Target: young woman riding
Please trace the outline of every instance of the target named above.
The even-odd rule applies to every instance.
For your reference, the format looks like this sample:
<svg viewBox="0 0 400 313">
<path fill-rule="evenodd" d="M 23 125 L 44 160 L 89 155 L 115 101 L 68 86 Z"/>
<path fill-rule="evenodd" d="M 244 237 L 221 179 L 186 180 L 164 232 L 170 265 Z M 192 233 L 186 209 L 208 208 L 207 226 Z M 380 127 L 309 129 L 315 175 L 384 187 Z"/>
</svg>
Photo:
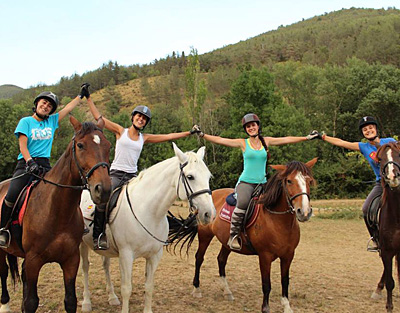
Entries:
<svg viewBox="0 0 400 313">
<path fill-rule="evenodd" d="M 137 176 L 138 169 L 137 164 L 144 144 L 149 143 L 159 143 L 189 136 L 192 133 L 188 131 L 184 132 L 164 134 L 150 134 L 142 132 L 151 119 L 151 110 L 146 106 L 140 105 L 135 107 L 131 114 L 132 125 L 127 129 L 122 126 L 103 117 L 105 124 L 105 128 L 115 134 L 116 138 L 115 156 L 110 169 L 110 174 L 112 181 L 112 189 L 114 189 L 132 178 Z M 104 250 L 108 249 L 108 244 L 105 232 L 105 215 L 106 205 L 97 205 L 95 209 L 93 233 L 94 250 Z M 94 118 L 97 120 L 102 117 L 91 98 L 90 93 L 87 86 L 86 92 L 89 108 Z"/>
<path fill-rule="evenodd" d="M 369 251 L 376 252 L 378 251 L 378 247 L 376 235 L 376 230 L 370 226 L 366 219 L 369 207 L 373 199 L 381 195 L 383 191 L 380 181 L 381 180 L 379 164 L 376 159 L 376 151 L 380 146 L 390 142 L 395 142 L 396 140 L 390 137 L 386 138 L 380 138 L 378 132 L 378 124 L 376 119 L 371 116 L 365 116 L 359 120 L 359 129 L 362 135 L 368 142 L 350 142 L 337 138 L 325 135 L 320 136 L 323 140 L 331 144 L 351 150 L 360 151 L 366 159 L 374 172 L 376 179 L 375 184 L 365 201 L 362 207 L 365 222 L 371 237 L 367 249 Z"/>
<path fill-rule="evenodd" d="M 34 175 L 43 174 L 50 170 L 50 155 L 55 131 L 59 126 L 59 122 L 71 112 L 83 97 L 83 88 L 82 86 L 80 94 L 57 113 L 53 114 L 56 110 L 59 104 L 58 97 L 53 93 L 49 91 L 45 91 L 39 94 L 34 100 L 33 115 L 20 120 L 15 130 L 14 134 L 18 138 L 20 153 L 17 158 L 18 160 L 11 182 L 1 208 L 0 239 L 0 247 L 7 248 L 10 241 L 10 235 L 8 227 L 13 207 L 22 189 L 36 177 Z"/>
<path fill-rule="evenodd" d="M 233 250 L 241 250 L 240 236 L 239 236 L 241 225 L 253 192 L 256 186 L 266 182 L 266 170 L 268 146 L 275 146 L 296 143 L 316 138 L 319 134 L 313 132 L 309 135 L 305 137 L 296 137 L 292 136 L 282 137 L 262 137 L 261 130 L 260 119 L 255 113 L 248 113 L 242 119 L 242 125 L 249 138 L 245 139 L 232 139 L 215 136 L 202 133 L 198 127 L 197 132 L 199 136 L 213 143 L 235 148 L 241 148 L 244 162 L 243 167 L 243 171 L 240 176 L 235 189 L 237 201 L 237 203 L 232 215 L 230 231 L 230 237 L 227 244 Z"/>
</svg>

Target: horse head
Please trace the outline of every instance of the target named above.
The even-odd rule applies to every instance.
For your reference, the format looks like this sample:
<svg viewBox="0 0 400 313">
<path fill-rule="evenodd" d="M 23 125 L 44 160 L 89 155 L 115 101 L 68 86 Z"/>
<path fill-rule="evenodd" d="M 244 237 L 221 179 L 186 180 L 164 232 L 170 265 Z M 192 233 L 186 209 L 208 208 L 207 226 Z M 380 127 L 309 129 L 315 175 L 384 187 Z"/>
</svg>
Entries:
<svg viewBox="0 0 400 313">
<path fill-rule="evenodd" d="M 70 116 L 70 121 L 74 128 L 75 132 L 72 141 L 72 149 L 73 159 L 82 181 L 89 189 L 93 202 L 96 204 L 104 203 L 108 201 L 111 190 L 111 180 L 109 176 L 109 154 L 111 145 L 102 132 L 102 128 L 104 125 L 103 121 L 98 122 L 98 126 L 90 122 L 86 122 L 82 124 L 72 116 Z"/>
<path fill-rule="evenodd" d="M 312 208 L 310 204 L 310 185 L 314 184 L 314 180 L 312 174 L 311 169 L 317 161 L 317 157 L 304 164 L 305 163 L 293 161 L 285 165 L 269 165 L 273 168 L 279 171 L 279 177 L 282 182 L 282 189 L 285 194 L 288 205 L 291 211 L 295 212 L 298 221 L 303 222 L 308 221 L 312 215 Z"/>
<path fill-rule="evenodd" d="M 385 184 L 386 184 L 392 189 L 397 189 L 400 185 L 400 142 L 391 142 L 386 144 L 385 144 L 378 149 L 377 154 L 377 158 L 380 164 L 381 177 L 383 178 Z"/>
<path fill-rule="evenodd" d="M 209 186 L 209 181 L 211 177 L 211 174 L 203 160 L 205 152 L 205 147 L 201 147 L 197 152 L 189 152 L 183 153 L 173 142 L 173 147 L 180 164 L 180 169 L 179 180 L 177 184 L 177 193 L 179 198 L 183 200 L 188 200 L 191 212 L 197 213 L 197 220 L 202 224 L 207 224 L 213 221 L 216 215 L 216 211 L 212 200 L 210 187 Z"/>
</svg>

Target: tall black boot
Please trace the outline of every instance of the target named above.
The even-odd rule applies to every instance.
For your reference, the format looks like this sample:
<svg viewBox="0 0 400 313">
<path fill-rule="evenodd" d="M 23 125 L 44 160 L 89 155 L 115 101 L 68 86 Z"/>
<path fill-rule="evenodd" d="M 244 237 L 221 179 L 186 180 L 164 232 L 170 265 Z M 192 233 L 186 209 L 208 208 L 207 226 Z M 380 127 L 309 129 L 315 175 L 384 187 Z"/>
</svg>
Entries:
<svg viewBox="0 0 400 313">
<path fill-rule="evenodd" d="M 236 206 L 232 214 L 230 230 L 230 237 L 227 244 L 232 250 L 241 250 L 242 244 L 241 246 L 240 232 L 245 214 L 246 213 L 246 209 L 242 209 L 237 207 Z"/>
<path fill-rule="evenodd" d="M 99 205 L 101 206 L 96 206 L 95 211 L 94 219 L 93 232 L 94 250 L 106 250 L 108 249 L 108 245 L 107 238 L 105 232 L 105 205 Z"/>
<path fill-rule="evenodd" d="M 12 209 L 12 208 L 7 205 L 5 200 L 4 199 L 1 210 L 0 232 L 0 247 L 3 248 L 8 248 L 10 240 L 10 233 L 8 229 L 8 223 L 11 217 Z"/>
</svg>

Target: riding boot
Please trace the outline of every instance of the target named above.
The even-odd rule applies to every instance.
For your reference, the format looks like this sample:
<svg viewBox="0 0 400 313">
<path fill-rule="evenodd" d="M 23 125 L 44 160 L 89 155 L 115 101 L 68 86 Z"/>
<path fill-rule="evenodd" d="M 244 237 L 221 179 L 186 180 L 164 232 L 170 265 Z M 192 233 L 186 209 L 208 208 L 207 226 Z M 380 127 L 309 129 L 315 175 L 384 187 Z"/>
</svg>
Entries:
<svg viewBox="0 0 400 313">
<path fill-rule="evenodd" d="M 96 206 L 95 210 L 93 230 L 93 234 L 94 250 L 107 250 L 108 248 L 108 244 L 106 235 L 105 230 L 105 205 L 98 205 L 100 206 Z"/>
<path fill-rule="evenodd" d="M 4 200 L 2 206 L 1 211 L 0 232 L 0 248 L 8 248 L 10 241 L 11 237 L 10 233 L 8 229 L 8 223 L 11 217 L 12 209 L 12 207 L 11 207 L 6 204 L 6 200 Z"/>
<path fill-rule="evenodd" d="M 379 252 L 380 248 L 379 246 L 378 235 L 378 230 L 376 226 L 369 223 L 367 216 L 364 215 L 364 220 L 367 227 L 369 233 L 371 237 L 370 238 L 367 244 L 367 251 L 374 252 Z"/>
<path fill-rule="evenodd" d="M 227 243 L 231 250 L 241 250 L 242 246 L 240 235 L 240 232 L 245 214 L 247 210 L 236 207 L 235 208 L 232 214 L 230 230 L 230 237 Z"/>
</svg>

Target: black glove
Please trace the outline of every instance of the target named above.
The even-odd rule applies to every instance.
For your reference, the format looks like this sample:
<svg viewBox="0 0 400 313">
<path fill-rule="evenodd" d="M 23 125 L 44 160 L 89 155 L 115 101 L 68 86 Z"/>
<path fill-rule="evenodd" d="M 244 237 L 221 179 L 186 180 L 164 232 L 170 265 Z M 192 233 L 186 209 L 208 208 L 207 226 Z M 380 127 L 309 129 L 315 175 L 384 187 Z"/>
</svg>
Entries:
<svg viewBox="0 0 400 313">
<path fill-rule="evenodd" d="M 25 169 L 27 173 L 39 175 L 40 171 L 40 168 L 38 164 L 32 159 L 30 159 L 26 164 L 26 165 Z"/>
<path fill-rule="evenodd" d="M 90 84 L 91 83 L 85 83 L 81 85 L 81 88 L 79 96 L 82 100 L 85 96 L 88 99 L 90 96 L 89 88 Z"/>
<path fill-rule="evenodd" d="M 316 130 L 312 130 L 314 131 L 311 131 L 309 135 L 306 136 L 307 140 L 311 140 L 318 139 L 322 140 L 323 138 L 323 134 L 325 133 L 320 133 Z"/>
<path fill-rule="evenodd" d="M 203 133 L 198 125 L 194 125 L 190 131 L 190 133 L 191 135 L 196 134 L 200 137 L 203 137 L 204 135 L 204 133 Z"/>
</svg>

